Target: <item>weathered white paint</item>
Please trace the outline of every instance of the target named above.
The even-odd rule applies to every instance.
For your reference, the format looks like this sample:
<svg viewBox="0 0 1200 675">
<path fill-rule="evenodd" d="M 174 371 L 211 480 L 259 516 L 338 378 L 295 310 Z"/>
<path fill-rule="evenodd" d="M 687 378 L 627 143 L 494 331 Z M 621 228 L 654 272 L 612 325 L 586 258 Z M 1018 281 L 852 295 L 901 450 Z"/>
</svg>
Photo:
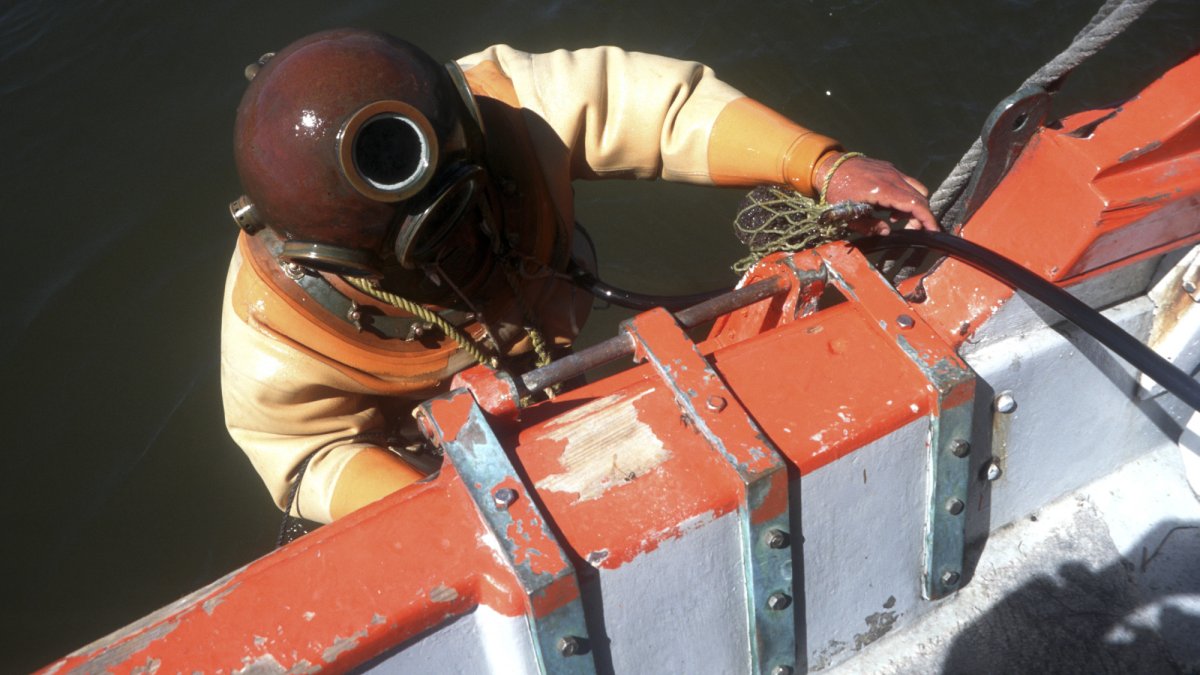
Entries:
<svg viewBox="0 0 1200 675">
<path fill-rule="evenodd" d="M 602 620 L 597 606 L 588 607 L 590 629 L 603 625 L 611 651 L 614 673 L 745 673 L 750 664 L 738 513 L 731 513 L 712 519 L 705 519 L 690 526 L 677 538 L 664 540 L 658 547 L 615 569 L 599 568 L 596 583 L 603 601 Z M 595 596 L 594 589 L 584 589 L 584 597 Z"/>
<path fill-rule="evenodd" d="M 1165 396 L 1143 402 L 1136 397 L 1136 376 L 1129 366 L 1074 326 L 1058 326 L 1020 334 L 997 341 L 973 352 L 967 360 L 995 391 L 1010 391 L 1017 401 L 1017 409 L 1006 418 L 996 412 L 996 428 L 1001 431 L 992 451 L 1003 453 L 1004 476 L 990 484 L 990 494 L 983 495 L 992 530 L 1030 514 L 1045 504 L 1109 473 L 1126 462 L 1161 446 L 1176 444 L 1182 425 L 1173 397 Z M 1144 295 L 1105 311 L 1105 315 L 1126 331 L 1144 340 L 1148 332 L 1154 306 Z"/>
<path fill-rule="evenodd" d="M 791 485 L 791 506 L 794 520 L 798 513 L 803 535 L 802 562 L 793 562 L 797 585 L 804 584 L 803 619 L 798 622 L 797 645 L 802 650 L 806 644 L 808 668 L 816 671 L 849 658 L 884 632 L 904 625 L 922 611 L 927 603 L 920 597 L 925 513 L 927 508 L 928 420 L 922 419 L 802 477 L 799 485 Z"/>
<path fill-rule="evenodd" d="M 523 617 L 504 616 L 486 606 L 479 606 L 472 613 L 458 617 L 382 657 L 368 668 L 369 672 L 382 674 L 437 673 L 493 673 L 499 675 L 518 675 L 537 672 L 527 620 Z"/>
<path fill-rule="evenodd" d="M 1179 446 L 1185 475 L 1194 493 L 1200 498 L 1200 412 L 1194 412 L 1190 418 L 1186 428 L 1181 436 Z"/>
<path fill-rule="evenodd" d="M 1147 665 L 1181 663 L 1200 667 L 1200 650 L 1192 637 L 1171 634 L 1200 620 L 1200 505 L 1183 479 L 1184 469 L 1175 446 L 1189 411 L 1170 395 L 1147 401 L 1137 398 L 1137 373 L 1101 345 L 1038 303 L 1018 294 L 962 349 L 969 363 L 994 392 L 1011 391 L 1018 405 L 1008 416 L 983 407 L 977 413 L 967 536 L 987 546 L 964 590 L 943 602 L 918 604 L 914 612 L 926 615 L 907 626 L 900 620 L 889 636 L 842 665 L 844 672 L 1021 671 L 1048 667 L 1042 660 L 1064 646 L 1036 641 L 1039 626 L 1023 624 L 1010 618 L 1042 591 L 1041 584 L 1070 593 L 1082 576 L 1078 599 L 1081 614 L 1118 615 L 1100 641 L 1154 641 Z M 1104 314 L 1143 342 L 1148 337 L 1156 305 L 1141 293 L 1174 261 L 1149 261 L 1084 283 L 1071 291 L 1100 307 L 1124 299 Z M 1084 644 L 1075 659 L 1096 657 L 1095 667 L 1122 670 L 1124 653 Z M 1097 607 L 1096 585 L 1128 578 L 1131 586 Z M 980 474 L 994 452 L 1003 473 L 991 483 Z M 809 621 L 820 616 L 810 596 Z M 809 586 L 822 587 L 809 568 Z M 1082 660 L 1070 667 L 1088 669 Z M 1163 618 L 1190 616 L 1183 622 Z"/>
<path fill-rule="evenodd" d="M 1193 632 L 1200 615 L 1200 571 L 1194 562 L 1200 558 L 1200 505 L 1181 478 L 1178 457 L 1173 448 L 1165 447 L 1139 458 L 1095 482 L 1039 509 L 1035 518 L 1024 518 L 994 533 L 983 546 L 975 577 L 951 602 L 946 602 L 904 631 L 895 631 L 833 673 L 1031 672 L 1188 672 L 1200 668 L 1200 647 Z"/>
<path fill-rule="evenodd" d="M 1194 247 L 1149 291 L 1148 295 L 1155 305 L 1154 319 L 1148 343 L 1156 352 L 1185 372 L 1193 373 L 1200 364 L 1200 247 Z M 1138 380 L 1141 386 L 1140 397 L 1147 398 L 1160 394 L 1164 389 L 1143 373 Z"/>
<path fill-rule="evenodd" d="M 649 389 L 634 396 L 612 395 L 589 403 L 549 423 L 545 438 L 566 443 L 560 460 L 565 471 L 547 476 L 537 482 L 537 488 L 553 491 L 575 493 L 580 501 L 598 498 L 612 487 L 626 483 L 652 470 L 671 456 L 649 424 L 639 419 L 635 401 L 655 390 Z"/>
</svg>

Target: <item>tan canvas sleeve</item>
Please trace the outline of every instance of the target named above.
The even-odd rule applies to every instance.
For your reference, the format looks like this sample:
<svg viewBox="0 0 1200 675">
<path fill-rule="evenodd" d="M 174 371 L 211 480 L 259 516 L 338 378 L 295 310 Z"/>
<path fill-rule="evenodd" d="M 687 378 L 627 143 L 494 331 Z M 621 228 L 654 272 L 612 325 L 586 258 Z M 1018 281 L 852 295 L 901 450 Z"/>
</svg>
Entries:
<svg viewBox="0 0 1200 675">
<path fill-rule="evenodd" d="M 739 91 L 717 79 L 711 69 L 698 63 L 605 47 L 533 55 L 500 44 L 459 60 L 465 71 L 485 60 L 495 62 L 511 82 L 522 107 L 545 122 L 544 128 L 530 127 L 542 148 L 558 147 L 557 158 L 550 156 L 549 163 L 561 165 L 572 179 L 606 177 L 655 178 L 711 184 L 707 153 L 709 133 L 718 114 L 731 101 L 743 97 Z M 549 165 L 547 174 L 557 168 Z"/>
<path fill-rule="evenodd" d="M 271 336 L 264 328 L 251 325 L 232 309 L 232 287 L 242 264 L 240 254 L 235 253 L 227 279 L 223 310 L 221 344 L 221 378 L 227 430 L 244 451 L 281 509 L 286 506 L 289 489 L 304 458 L 312 455 L 298 494 L 298 511 L 305 517 L 322 523 L 331 521 L 329 506 L 338 477 L 349 461 L 365 447 L 380 447 L 386 422 L 372 395 L 347 375 Z"/>
</svg>

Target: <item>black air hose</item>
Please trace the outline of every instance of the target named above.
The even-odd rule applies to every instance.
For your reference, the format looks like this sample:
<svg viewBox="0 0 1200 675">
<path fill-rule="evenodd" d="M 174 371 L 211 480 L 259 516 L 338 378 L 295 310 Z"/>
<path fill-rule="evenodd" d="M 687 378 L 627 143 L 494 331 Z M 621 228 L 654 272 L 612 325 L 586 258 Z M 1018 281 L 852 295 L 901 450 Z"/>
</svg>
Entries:
<svg viewBox="0 0 1200 675">
<path fill-rule="evenodd" d="M 1085 331 L 1130 364 L 1154 380 L 1194 410 L 1200 410 L 1200 383 L 1116 325 L 1097 311 L 1062 289 L 1003 256 L 972 242 L 941 232 L 898 230 L 889 235 L 866 237 L 852 243 L 865 253 L 894 248 L 919 248 L 933 250 L 956 258 L 1037 299 Z"/>
<path fill-rule="evenodd" d="M 729 292 L 733 287 L 732 283 L 727 287 L 704 292 L 682 295 L 654 295 L 635 292 L 613 286 L 604 282 L 592 274 L 577 267 L 572 272 L 572 281 L 598 298 L 617 306 L 638 311 L 646 311 L 660 306 L 670 312 L 676 312 Z"/>
</svg>

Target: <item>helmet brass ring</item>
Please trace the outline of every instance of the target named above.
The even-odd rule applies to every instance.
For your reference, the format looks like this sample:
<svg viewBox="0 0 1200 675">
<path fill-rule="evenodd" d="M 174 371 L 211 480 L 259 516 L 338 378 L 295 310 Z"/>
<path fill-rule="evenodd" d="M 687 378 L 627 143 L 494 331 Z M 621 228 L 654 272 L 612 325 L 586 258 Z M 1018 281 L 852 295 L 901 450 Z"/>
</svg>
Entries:
<svg viewBox="0 0 1200 675">
<path fill-rule="evenodd" d="M 436 136 L 427 118 L 415 108 L 403 102 L 390 100 L 371 103 L 358 110 L 344 124 L 338 134 L 338 160 L 343 174 L 356 190 L 371 199 L 383 202 L 395 202 L 407 199 L 421 191 L 429 181 L 437 165 L 438 151 Z"/>
</svg>

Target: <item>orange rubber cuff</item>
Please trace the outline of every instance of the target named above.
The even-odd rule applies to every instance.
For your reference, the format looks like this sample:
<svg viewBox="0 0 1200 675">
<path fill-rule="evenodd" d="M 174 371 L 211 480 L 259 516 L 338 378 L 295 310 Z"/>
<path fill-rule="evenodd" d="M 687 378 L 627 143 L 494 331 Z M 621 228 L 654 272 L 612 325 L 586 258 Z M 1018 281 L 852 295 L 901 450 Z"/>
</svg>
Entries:
<svg viewBox="0 0 1200 675">
<path fill-rule="evenodd" d="M 800 126 L 762 104 L 749 98 L 740 98 L 729 103 L 718 116 L 710 133 L 708 152 L 709 174 L 715 185 L 748 186 L 766 183 L 784 183 L 806 195 L 815 196 L 814 172 L 822 158 L 841 147 L 836 140 Z"/>
</svg>

